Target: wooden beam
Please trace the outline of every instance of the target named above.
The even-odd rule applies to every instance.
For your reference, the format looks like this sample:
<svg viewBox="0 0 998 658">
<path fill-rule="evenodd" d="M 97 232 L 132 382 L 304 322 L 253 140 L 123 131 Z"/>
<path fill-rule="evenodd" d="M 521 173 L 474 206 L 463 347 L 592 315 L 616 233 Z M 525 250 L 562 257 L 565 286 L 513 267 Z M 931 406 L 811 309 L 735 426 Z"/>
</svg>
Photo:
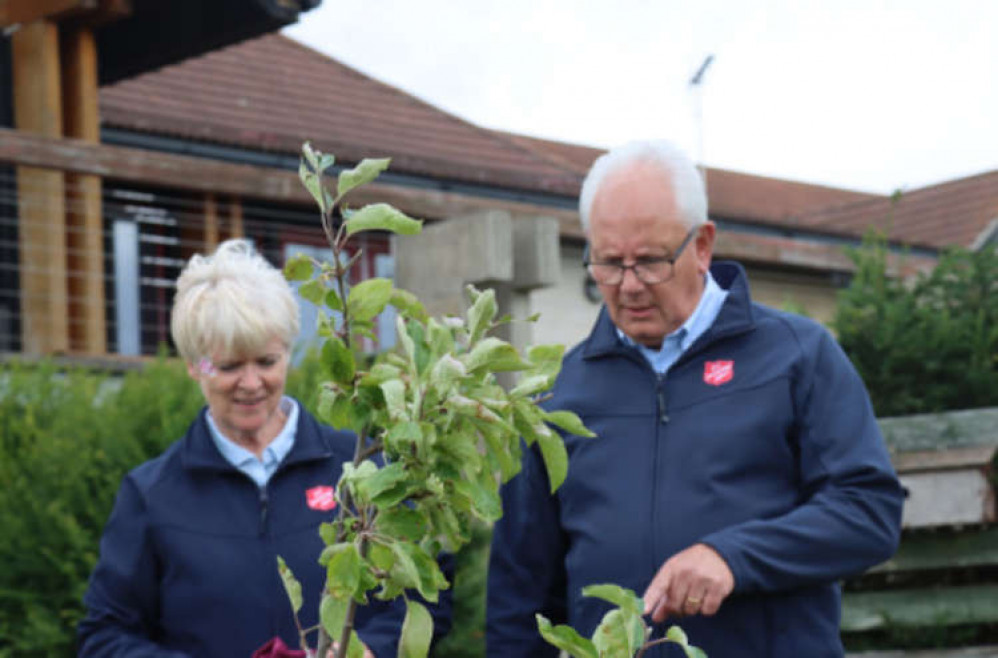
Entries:
<svg viewBox="0 0 998 658">
<path fill-rule="evenodd" d="M 62 171 L 29 166 L 17 166 L 19 221 L 20 297 L 22 327 L 22 350 L 30 355 L 68 350 L 65 222 L 65 186 Z M 62 123 L 58 30 L 55 24 L 39 21 L 22 28 L 12 35 L 12 66 L 15 124 L 19 131 L 38 133 L 54 139 L 62 134 Z"/>
<path fill-rule="evenodd" d="M 0 27 L 6 27 L 17 24 L 26 25 L 39 20 L 46 20 L 55 21 L 78 12 L 96 9 L 99 5 L 98 0 L 0 0 Z"/>
<path fill-rule="evenodd" d="M 841 628 L 844 632 L 866 632 L 891 627 L 926 627 L 998 623 L 998 584 L 952 587 L 932 587 L 920 589 L 903 589 L 887 591 L 847 592 L 843 594 L 843 608 Z"/>
<path fill-rule="evenodd" d="M 79 353 L 103 354 L 107 349 L 106 305 L 105 299 L 102 194 L 101 178 L 90 174 L 68 173 L 66 177 L 67 199 L 67 248 L 70 331 L 70 348 Z M 97 48 L 93 30 L 85 27 L 65 27 L 61 37 L 64 134 L 95 144 L 100 142 L 98 99 Z"/>
<path fill-rule="evenodd" d="M 53 141 L 0 129 L 0 161 L 10 161 L 94 174 L 117 180 L 174 189 L 213 193 L 314 207 L 314 203 L 293 171 L 235 164 L 202 158 L 104 145 L 97 146 L 66 139 Z M 474 195 L 375 182 L 351 193 L 347 200 L 354 207 L 373 202 L 389 203 L 416 217 L 435 220 L 493 210 L 508 211 L 514 217 L 548 216 L 557 219 L 561 239 L 584 240 L 577 211 Z M 838 245 L 787 241 L 781 238 L 729 231 L 719 235 L 716 257 L 737 258 L 755 262 L 815 269 L 831 268 L 853 271 L 854 267 Z M 910 256 L 909 261 L 929 264 L 931 260 Z"/>
</svg>

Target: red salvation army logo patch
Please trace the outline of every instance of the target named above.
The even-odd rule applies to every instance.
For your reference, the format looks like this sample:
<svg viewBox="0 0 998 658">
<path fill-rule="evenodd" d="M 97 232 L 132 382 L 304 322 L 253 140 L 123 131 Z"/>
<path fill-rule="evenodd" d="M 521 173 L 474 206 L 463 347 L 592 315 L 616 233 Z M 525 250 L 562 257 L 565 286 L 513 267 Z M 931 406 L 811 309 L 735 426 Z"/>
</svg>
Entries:
<svg viewBox="0 0 998 658">
<path fill-rule="evenodd" d="M 717 361 L 708 361 L 704 363 L 704 372 L 703 379 L 706 384 L 714 386 L 719 386 L 728 382 L 733 378 L 734 364 L 733 360 L 721 360 Z"/>
<path fill-rule="evenodd" d="M 336 507 L 336 502 L 334 488 L 331 486 L 316 486 L 306 490 L 306 501 L 309 508 L 320 511 L 329 511 Z"/>
</svg>

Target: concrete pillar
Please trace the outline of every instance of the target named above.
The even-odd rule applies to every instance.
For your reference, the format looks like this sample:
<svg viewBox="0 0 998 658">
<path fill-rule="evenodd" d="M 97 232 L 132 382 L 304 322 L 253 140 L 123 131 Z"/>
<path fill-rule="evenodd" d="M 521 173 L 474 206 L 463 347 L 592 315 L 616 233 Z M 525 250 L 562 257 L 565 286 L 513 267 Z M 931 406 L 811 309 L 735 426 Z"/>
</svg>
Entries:
<svg viewBox="0 0 998 658">
<path fill-rule="evenodd" d="M 496 334 L 521 349 L 531 343 L 531 325 L 522 321 L 537 309 L 530 308 L 530 290 L 556 284 L 560 267 L 558 221 L 547 217 L 513 217 L 506 211 L 487 211 L 426 225 L 421 235 L 396 240 L 396 280 L 398 286 L 414 293 L 423 301 L 431 315 L 464 314 L 468 301 L 463 289 L 468 284 L 495 289 L 500 317 L 507 313 L 519 321 L 501 328 Z"/>
</svg>

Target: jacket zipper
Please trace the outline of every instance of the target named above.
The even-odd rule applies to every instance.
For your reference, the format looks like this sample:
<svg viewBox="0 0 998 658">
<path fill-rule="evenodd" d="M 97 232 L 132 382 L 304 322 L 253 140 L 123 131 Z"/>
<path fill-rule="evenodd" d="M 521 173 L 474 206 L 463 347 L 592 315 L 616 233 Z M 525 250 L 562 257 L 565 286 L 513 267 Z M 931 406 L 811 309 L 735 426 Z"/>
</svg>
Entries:
<svg viewBox="0 0 998 658">
<path fill-rule="evenodd" d="M 662 424 L 667 424 L 670 419 L 667 413 L 666 396 L 664 384 L 665 374 L 657 376 L 657 394 L 659 419 Z"/>
<path fill-rule="evenodd" d="M 269 505 L 269 501 L 266 488 L 267 487 L 259 488 L 260 520 L 260 536 L 262 537 L 266 535 Z"/>
</svg>

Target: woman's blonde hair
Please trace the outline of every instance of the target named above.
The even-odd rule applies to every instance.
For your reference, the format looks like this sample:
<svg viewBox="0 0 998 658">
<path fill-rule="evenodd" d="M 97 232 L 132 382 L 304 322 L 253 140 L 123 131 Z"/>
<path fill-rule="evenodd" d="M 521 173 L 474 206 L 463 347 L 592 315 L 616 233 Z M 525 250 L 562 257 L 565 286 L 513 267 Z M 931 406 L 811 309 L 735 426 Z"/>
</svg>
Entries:
<svg viewBox="0 0 998 658">
<path fill-rule="evenodd" d="M 211 256 L 194 255 L 177 278 L 177 290 L 172 309 L 171 333 L 179 353 L 190 364 L 218 352 L 224 355 L 250 355 L 258 353 L 276 336 L 288 349 L 299 333 L 299 311 L 295 295 L 282 273 L 256 252 L 251 242 L 244 239 L 233 239 L 222 242 Z"/>
</svg>

